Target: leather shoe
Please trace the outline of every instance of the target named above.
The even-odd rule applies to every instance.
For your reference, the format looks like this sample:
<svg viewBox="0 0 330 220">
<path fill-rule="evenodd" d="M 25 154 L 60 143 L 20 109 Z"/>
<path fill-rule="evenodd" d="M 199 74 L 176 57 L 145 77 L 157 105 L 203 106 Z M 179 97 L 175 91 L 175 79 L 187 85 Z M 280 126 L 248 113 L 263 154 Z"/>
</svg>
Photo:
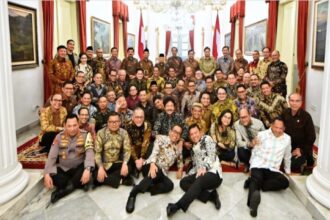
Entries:
<svg viewBox="0 0 330 220">
<path fill-rule="evenodd" d="M 167 213 L 168 218 L 169 217 L 176 213 L 178 210 L 178 206 L 176 204 L 170 203 L 169 203 L 166 209 Z"/>
<path fill-rule="evenodd" d="M 128 177 L 123 178 L 122 183 L 123 185 L 128 186 L 132 186 L 134 182 L 133 181 L 132 177 L 128 176 Z"/>
<path fill-rule="evenodd" d="M 219 197 L 219 196 L 216 190 L 215 189 L 212 193 L 212 195 L 211 202 L 214 203 L 216 209 L 219 210 L 221 207 L 221 203 Z"/>
<path fill-rule="evenodd" d="M 250 184 L 251 178 L 249 177 L 244 183 L 244 189 L 248 189 Z"/>
<path fill-rule="evenodd" d="M 126 211 L 127 213 L 131 213 L 133 212 L 135 207 L 135 203 L 136 197 L 134 196 L 130 196 L 128 199 L 126 206 Z"/>
<path fill-rule="evenodd" d="M 250 214 L 252 217 L 256 217 L 257 215 L 257 210 L 260 203 L 260 192 L 258 189 L 256 192 L 255 190 L 251 196 L 250 201 Z"/>
</svg>

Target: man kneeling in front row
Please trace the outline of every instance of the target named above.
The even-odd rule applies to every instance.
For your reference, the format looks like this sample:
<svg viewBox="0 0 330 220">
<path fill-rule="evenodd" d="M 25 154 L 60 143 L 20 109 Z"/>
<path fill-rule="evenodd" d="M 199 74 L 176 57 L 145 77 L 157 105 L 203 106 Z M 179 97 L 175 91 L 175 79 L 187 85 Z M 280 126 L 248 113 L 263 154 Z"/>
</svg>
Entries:
<svg viewBox="0 0 330 220">
<path fill-rule="evenodd" d="M 56 201 L 72 192 L 77 188 L 81 188 L 90 181 L 90 172 L 94 167 L 94 161 L 93 140 L 90 133 L 80 130 L 79 129 L 78 119 L 76 115 L 68 115 L 64 122 L 64 131 L 60 132 L 55 138 L 49 153 L 44 172 L 44 183 L 47 188 L 51 189 L 56 185 L 56 190 L 52 192 L 51 199 L 51 203 L 55 203 Z"/>
<path fill-rule="evenodd" d="M 275 191 L 285 189 L 289 186 L 289 181 L 282 173 L 280 170 L 282 160 L 284 160 L 284 169 L 286 174 L 291 174 L 291 137 L 284 133 L 285 129 L 283 119 L 277 117 L 272 123 L 269 129 L 258 133 L 256 141 L 257 143 L 253 148 L 250 163 L 251 178 L 244 184 L 249 187 L 248 199 L 247 204 L 250 208 L 250 214 L 253 218 L 257 216 L 257 210 L 261 200 L 260 189 L 264 191 Z"/>
<path fill-rule="evenodd" d="M 142 170 L 144 177 L 139 184 L 134 187 L 129 196 L 126 207 L 126 211 L 131 214 L 134 210 L 135 202 L 136 197 L 138 193 L 143 193 L 150 190 L 151 195 L 155 195 L 163 193 L 169 193 L 173 188 L 173 182 L 167 177 L 167 173 L 170 167 L 177 161 L 178 170 L 177 173 L 177 177 L 179 180 L 182 176 L 183 171 L 182 152 L 182 145 L 179 144 L 180 139 L 183 129 L 180 125 L 175 124 L 169 131 L 169 135 L 157 135 L 155 140 L 153 149 L 152 153 L 148 159 L 144 163 Z"/>
</svg>

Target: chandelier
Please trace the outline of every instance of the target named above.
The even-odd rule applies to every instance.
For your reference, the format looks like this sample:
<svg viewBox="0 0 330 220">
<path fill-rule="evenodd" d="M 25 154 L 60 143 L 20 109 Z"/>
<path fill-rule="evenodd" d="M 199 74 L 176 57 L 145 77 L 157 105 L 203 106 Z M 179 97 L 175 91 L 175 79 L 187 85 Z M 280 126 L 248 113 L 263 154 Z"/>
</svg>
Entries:
<svg viewBox="0 0 330 220">
<path fill-rule="evenodd" d="M 189 13 L 197 12 L 198 11 L 205 10 L 205 6 L 209 6 L 214 10 L 221 10 L 226 4 L 226 0 L 133 0 L 134 4 L 136 5 L 138 9 L 143 10 L 147 10 L 145 9 L 151 10 L 157 13 L 163 12 L 167 12 L 173 10 L 184 10 Z"/>
</svg>

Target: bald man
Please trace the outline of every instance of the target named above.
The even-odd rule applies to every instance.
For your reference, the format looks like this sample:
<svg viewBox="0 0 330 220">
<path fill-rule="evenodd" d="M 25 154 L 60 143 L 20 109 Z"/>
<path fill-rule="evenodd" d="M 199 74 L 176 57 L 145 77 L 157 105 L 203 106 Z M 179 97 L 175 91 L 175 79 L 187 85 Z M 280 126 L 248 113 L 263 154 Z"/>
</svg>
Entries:
<svg viewBox="0 0 330 220">
<path fill-rule="evenodd" d="M 272 91 L 281 95 L 285 98 L 286 98 L 287 92 L 286 77 L 288 72 L 288 68 L 286 64 L 280 60 L 280 52 L 276 50 L 275 49 L 272 53 L 272 61 L 268 66 L 266 75 L 264 79 L 268 81 L 272 86 Z"/>
<path fill-rule="evenodd" d="M 312 151 L 312 147 L 315 141 L 316 137 L 313 121 L 311 116 L 309 113 L 302 109 L 302 105 L 303 101 L 301 95 L 297 93 L 294 93 L 289 96 L 289 102 L 290 108 L 284 110 L 282 114 L 284 121 L 286 129 L 285 130 L 286 133 L 291 136 L 292 148 L 291 169 L 294 171 L 298 171 L 302 172 L 304 163 L 305 163 L 307 159 L 307 165 L 313 165 L 314 163 L 313 155 Z"/>
</svg>

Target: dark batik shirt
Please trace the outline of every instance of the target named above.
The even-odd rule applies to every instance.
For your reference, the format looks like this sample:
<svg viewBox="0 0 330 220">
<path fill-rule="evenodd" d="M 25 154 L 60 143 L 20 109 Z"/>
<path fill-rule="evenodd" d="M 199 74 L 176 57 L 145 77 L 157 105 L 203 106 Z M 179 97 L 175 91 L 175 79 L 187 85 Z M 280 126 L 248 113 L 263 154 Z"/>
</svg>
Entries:
<svg viewBox="0 0 330 220">
<path fill-rule="evenodd" d="M 108 76 L 113 68 L 114 69 L 118 71 L 121 67 L 121 60 L 116 57 L 113 57 L 113 56 L 108 60 L 106 62 L 106 72 Z"/>
<path fill-rule="evenodd" d="M 292 151 L 293 150 L 299 147 L 302 151 L 303 156 L 304 155 L 311 155 L 312 153 L 312 147 L 315 141 L 316 137 L 315 130 L 312 118 L 309 113 L 302 109 L 301 109 L 293 116 L 291 112 L 291 108 L 289 108 L 284 110 L 282 116 L 284 120 L 285 126 L 285 133 L 289 134 L 291 138 Z"/>
<path fill-rule="evenodd" d="M 158 67 L 160 74 L 160 76 L 164 78 L 167 74 L 166 71 L 166 64 L 162 62 L 163 63 L 159 63 L 155 64 L 155 67 Z"/>
<path fill-rule="evenodd" d="M 167 62 L 167 69 L 168 71 L 169 67 L 173 67 L 174 68 L 176 72 L 178 77 L 183 77 L 184 69 L 183 61 L 182 61 L 181 57 L 175 56 L 175 57 L 173 56 L 169 58 Z"/>
<path fill-rule="evenodd" d="M 153 107 L 150 102 L 147 102 L 146 106 L 143 106 L 141 102 L 139 101 L 136 105 L 136 107 L 141 107 L 139 108 L 143 109 L 145 116 L 145 120 L 149 122 L 150 123 L 152 123 Z"/>
<path fill-rule="evenodd" d="M 175 112 L 171 115 L 169 115 L 165 112 L 163 112 L 159 114 L 157 119 L 154 125 L 153 129 L 154 135 L 160 135 L 158 134 L 164 135 L 168 135 L 169 131 L 174 124 L 178 124 L 182 126 L 183 130 L 182 138 L 187 139 L 187 127 L 185 126 L 185 122 L 183 118 L 182 114 Z"/>
<path fill-rule="evenodd" d="M 139 64 L 142 69 L 143 69 L 144 75 L 145 76 L 148 78 L 150 78 L 152 76 L 153 72 L 153 65 L 152 61 L 147 59 L 148 60 L 143 59 L 141 60 L 140 60 Z"/>
<path fill-rule="evenodd" d="M 242 58 L 240 59 L 236 59 L 234 62 L 234 70 L 233 68 L 234 73 L 238 73 L 237 72 L 240 68 L 244 68 L 245 72 L 249 71 L 247 70 L 248 62 L 246 59 Z"/>
<path fill-rule="evenodd" d="M 140 66 L 139 63 L 137 59 L 133 57 L 128 57 L 126 58 L 122 61 L 121 68 L 126 70 L 127 74 L 130 75 L 134 75 L 136 74 L 136 70 L 141 67 Z"/>
<path fill-rule="evenodd" d="M 92 116 L 91 123 L 94 123 L 95 125 L 95 130 L 96 132 L 101 129 L 107 126 L 107 122 L 110 114 L 112 112 L 107 108 L 105 112 L 101 112 L 99 111 L 95 112 Z"/>
<path fill-rule="evenodd" d="M 267 69 L 267 73 L 265 77 L 266 80 L 274 83 L 274 85 L 272 88 L 272 90 L 273 92 L 281 94 L 282 96 L 286 96 L 287 90 L 286 82 L 286 78 L 288 71 L 287 65 L 283 62 L 278 60 L 269 64 Z"/>
</svg>

